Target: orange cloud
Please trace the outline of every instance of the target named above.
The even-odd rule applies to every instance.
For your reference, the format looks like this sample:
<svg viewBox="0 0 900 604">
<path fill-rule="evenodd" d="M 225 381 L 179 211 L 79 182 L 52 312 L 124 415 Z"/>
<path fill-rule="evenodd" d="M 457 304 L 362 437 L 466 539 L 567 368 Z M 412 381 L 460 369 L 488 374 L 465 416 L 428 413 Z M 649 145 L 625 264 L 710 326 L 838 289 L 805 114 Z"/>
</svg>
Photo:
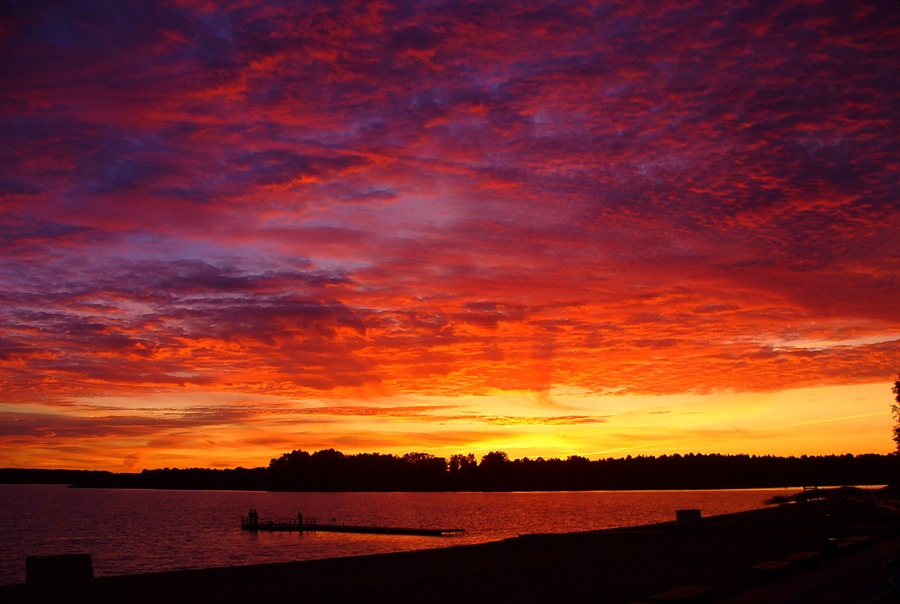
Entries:
<svg viewBox="0 0 900 604">
<path fill-rule="evenodd" d="M 89 6 L 47 3 L 4 12 L 0 183 L 2 456 L 14 465 L 171 464 L 191 457 L 226 464 L 225 445 L 258 460 L 297 447 L 465 448 L 581 454 L 655 441 L 684 450 L 704 443 L 730 447 L 727 428 L 679 427 L 684 439 L 638 424 L 619 429 L 602 406 L 535 412 L 529 402 L 508 406 L 506 395 L 558 391 L 661 397 L 795 392 L 807 388 L 869 387 L 895 378 L 900 349 L 897 175 L 890 168 L 897 153 L 894 68 L 900 22 L 895 11 L 831 0 L 749 9 L 734 1 L 715 8 L 699 0 L 651 11 L 630 1 L 568 6 L 547 2 L 429 5 L 418 3 L 120 3 L 99 14 Z M 792 399 L 779 425 L 811 426 L 795 453 L 810 452 L 828 422 Z M 738 431 L 734 440 L 789 451 L 784 441 Z M 248 406 L 220 408 L 195 401 L 200 394 L 209 398 L 248 396 Z M 83 404 L 112 398 L 133 401 L 104 414 Z M 442 404 L 394 405 L 397 397 L 438 397 Z M 862 428 L 846 445 L 861 453 L 870 441 Z M 168 411 L 143 405 L 161 394 L 176 401 Z M 611 436 L 601 448 L 588 430 Z M 872 430 L 878 415 L 858 418 Z"/>
</svg>

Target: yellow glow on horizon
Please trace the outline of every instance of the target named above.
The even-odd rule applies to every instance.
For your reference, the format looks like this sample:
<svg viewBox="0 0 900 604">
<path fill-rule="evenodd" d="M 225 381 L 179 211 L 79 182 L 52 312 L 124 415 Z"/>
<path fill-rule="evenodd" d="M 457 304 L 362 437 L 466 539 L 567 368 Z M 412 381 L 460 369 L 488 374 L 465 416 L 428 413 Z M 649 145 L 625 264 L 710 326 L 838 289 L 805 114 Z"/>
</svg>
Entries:
<svg viewBox="0 0 900 604">
<path fill-rule="evenodd" d="M 873 413 L 869 413 L 821 419 L 799 422 L 775 427 L 772 429 L 780 429 L 792 427 L 796 427 L 810 425 L 820 423 L 827 423 L 869 417 L 882 417 L 886 412 L 875 412 Z"/>
<path fill-rule="evenodd" d="M 890 382 L 761 392 L 663 395 L 598 395 L 571 388 L 554 388 L 547 392 L 502 391 L 486 396 L 390 396 L 340 400 L 288 400 L 278 396 L 194 391 L 156 394 L 140 398 L 106 397 L 74 401 L 66 407 L 3 404 L 3 409 L 27 417 L 5 425 L 0 465 L 126 470 L 161 467 L 256 467 L 288 451 L 334 448 L 348 454 L 371 452 L 400 455 L 415 451 L 442 456 L 503 450 L 512 458 L 585 456 L 590 458 L 695 453 L 802 455 L 885 453 L 893 452 Z M 41 427 L 37 437 L 26 434 L 29 413 Z"/>
</svg>

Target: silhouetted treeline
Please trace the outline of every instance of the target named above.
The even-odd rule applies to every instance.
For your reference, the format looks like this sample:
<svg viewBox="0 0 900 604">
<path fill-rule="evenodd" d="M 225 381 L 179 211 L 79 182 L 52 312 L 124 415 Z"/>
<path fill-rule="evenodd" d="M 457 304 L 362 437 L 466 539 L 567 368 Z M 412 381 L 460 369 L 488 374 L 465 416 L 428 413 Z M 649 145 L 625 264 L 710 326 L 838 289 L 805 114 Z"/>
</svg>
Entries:
<svg viewBox="0 0 900 604">
<path fill-rule="evenodd" d="M 110 480 L 115 476 L 112 472 L 106 471 L 73 470 L 55 469 L 36 469 L 2 468 L 0 472 L 0 484 L 73 484 L 86 481 L 101 481 Z"/>
<path fill-rule="evenodd" d="M 198 468 L 145 470 L 140 473 L 124 474 L 62 470 L 0 470 L 0 483 L 54 483 L 85 487 L 304 491 L 498 491 L 745 488 L 885 484 L 897 481 L 900 457 L 893 455 L 840 455 L 791 457 L 701 454 L 625 457 L 592 461 L 578 456 L 561 459 L 509 459 L 504 452 L 491 452 L 478 460 L 471 454 L 445 458 L 423 453 L 411 453 L 401 456 L 373 453 L 346 455 L 333 449 L 312 452 L 296 450 L 271 460 L 267 468 L 204 469 Z"/>
<path fill-rule="evenodd" d="M 104 471 L 58 470 L 0 468 L 0 484 L 61 484 L 87 488 L 149 488 L 172 489 L 221 490 L 270 490 L 269 474 L 266 468 L 245 469 L 240 467 L 233 469 L 202 469 L 204 468 L 144 470 L 140 473 L 116 473 Z"/>
</svg>

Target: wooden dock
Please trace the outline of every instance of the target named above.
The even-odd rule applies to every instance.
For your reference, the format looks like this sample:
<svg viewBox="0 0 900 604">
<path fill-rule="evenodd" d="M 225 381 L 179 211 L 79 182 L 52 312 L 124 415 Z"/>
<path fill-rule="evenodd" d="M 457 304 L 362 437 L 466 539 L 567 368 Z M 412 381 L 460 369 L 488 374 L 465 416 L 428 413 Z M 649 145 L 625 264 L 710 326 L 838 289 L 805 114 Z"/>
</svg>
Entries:
<svg viewBox="0 0 900 604">
<path fill-rule="evenodd" d="M 253 521 L 245 516 L 241 521 L 241 530 L 258 531 L 285 532 L 289 531 L 306 532 L 334 532 L 349 533 L 444 537 L 464 533 L 464 529 L 454 528 L 444 529 L 394 527 L 327 524 L 318 524 L 314 518 L 304 518 L 303 522 L 280 520 L 259 520 Z"/>
</svg>

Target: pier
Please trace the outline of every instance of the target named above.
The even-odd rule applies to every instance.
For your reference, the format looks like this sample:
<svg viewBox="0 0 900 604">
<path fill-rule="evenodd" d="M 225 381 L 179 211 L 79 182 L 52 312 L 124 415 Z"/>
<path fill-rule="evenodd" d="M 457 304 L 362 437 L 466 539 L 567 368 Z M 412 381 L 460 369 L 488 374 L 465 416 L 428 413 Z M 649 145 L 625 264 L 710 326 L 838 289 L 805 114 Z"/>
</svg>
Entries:
<svg viewBox="0 0 900 604">
<path fill-rule="evenodd" d="M 297 520 L 253 520 L 247 517 L 242 517 L 241 522 L 241 530 L 258 531 L 285 532 L 289 531 L 306 532 L 332 532 L 349 533 L 444 537 L 464 533 L 465 529 L 455 528 L 420 528 L 398 527 L 368 526 L 332 524 L 319 524 L 315 518 L 304 518 L 302 522 Z"/>
</svg>

